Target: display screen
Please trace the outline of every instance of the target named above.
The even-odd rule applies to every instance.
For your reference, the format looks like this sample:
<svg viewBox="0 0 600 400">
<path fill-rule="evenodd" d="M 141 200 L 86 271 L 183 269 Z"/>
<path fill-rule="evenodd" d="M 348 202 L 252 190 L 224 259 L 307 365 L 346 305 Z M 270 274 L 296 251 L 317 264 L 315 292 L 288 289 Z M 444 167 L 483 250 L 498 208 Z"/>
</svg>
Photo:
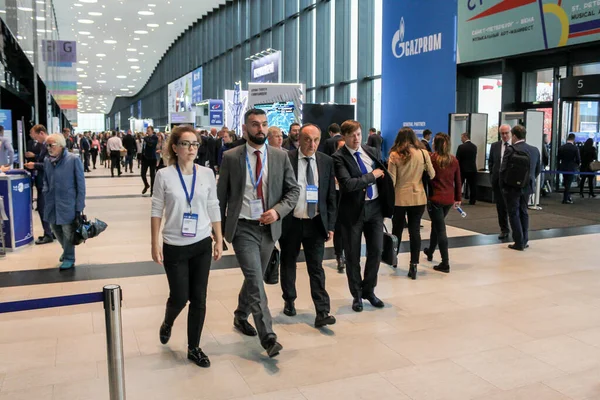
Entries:
<svg viewBox="0 0 600 400">
<path fill-rule="evenodd" d="M 294 103 L 290 101 L 291 102 L 281 102 L 261 104 L 255 104 L 255 108 L 264 110 L 266 113 L 269 126 L 276 126 L 281 129 L 283 134 L 287 135 L 289 128 L 292 123 L 296 122 L 294 113 L 295 107 Z"/>
</svg>

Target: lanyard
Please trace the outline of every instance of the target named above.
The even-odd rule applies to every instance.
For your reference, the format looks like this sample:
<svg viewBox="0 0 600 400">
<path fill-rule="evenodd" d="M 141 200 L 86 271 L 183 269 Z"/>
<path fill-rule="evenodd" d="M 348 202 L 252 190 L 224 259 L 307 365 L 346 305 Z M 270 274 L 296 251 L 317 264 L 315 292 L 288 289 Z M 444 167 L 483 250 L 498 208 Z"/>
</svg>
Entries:
<svg viewBox="0 0 600 400">
<path fill-rule="evenodd" d="M 255 191 L 257 190 L 259 182 L 260 184 L 262 179 L 262 178 L 265 167 L 267 160 L 267 152 L 265 148 L 264 161 L 262 162 L 262 166 L 261 171 L 258 178 L 255 183 L 252 172 L 252 170 L 248 155 L 248 153 L 246 150 L 246 157 L 247 167 L 249 172 L 251 183 Z"/>
<path fill-rule="evenodd" d="M 191 212 L 192 206 L 192 202 L 194 195 L 195 191 L 196 177 L 196 167 L 194 163 L 193 176 L 193 178 L 191 190 L 191 196 L 188 192 L 184 179 L 179 166 L 177 162 L 176 164 L 176 168 L 182 185 L 185 192 L 186 198 L 190 207 L 190 214 Z"/>
</svg>

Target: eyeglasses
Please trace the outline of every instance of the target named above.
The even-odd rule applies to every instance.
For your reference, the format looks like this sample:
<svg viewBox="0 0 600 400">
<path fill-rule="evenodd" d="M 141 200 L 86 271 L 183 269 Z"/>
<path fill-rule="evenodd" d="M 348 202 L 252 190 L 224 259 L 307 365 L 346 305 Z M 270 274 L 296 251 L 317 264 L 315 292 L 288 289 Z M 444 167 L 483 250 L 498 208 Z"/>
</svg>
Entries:
<svg viewBox="0 0 600 400">
<path fill-rule="evenodd" d="M 60 147 L 59 144 L 53 143 L 49 144 L 47 144 L 47 148 L 50 148 L 51 149 L 55 147 Z"/>
<path fill-rule="evenodd" d="M 177 144 L 181 147 L 186 147 L 189 149 L 193 147 L 194 148 L 199 148 L 200 144 L 199 142 L 192 142 L 186 141 L 182 141 Z"/>
</svg>

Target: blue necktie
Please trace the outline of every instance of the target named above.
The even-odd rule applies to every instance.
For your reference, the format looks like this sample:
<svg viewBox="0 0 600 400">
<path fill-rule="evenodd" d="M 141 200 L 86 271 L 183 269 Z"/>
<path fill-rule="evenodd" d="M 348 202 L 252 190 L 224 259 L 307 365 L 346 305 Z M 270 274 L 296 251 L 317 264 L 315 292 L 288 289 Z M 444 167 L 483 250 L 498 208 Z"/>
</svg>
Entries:
<svg viewBox="0 0 600 400">
<path fill-rule="evenodd" d="M 364 163 L 360 156 L 361 156 L 361 152 L 355 152 L 354 154 L 357 160 L 360 169 L 363 175 L 367 174 L 368 172 Z M 372 200 L 373 194 L 373 189 L 370 184 L 367 188 L 367 197 Z"/>
</svg>

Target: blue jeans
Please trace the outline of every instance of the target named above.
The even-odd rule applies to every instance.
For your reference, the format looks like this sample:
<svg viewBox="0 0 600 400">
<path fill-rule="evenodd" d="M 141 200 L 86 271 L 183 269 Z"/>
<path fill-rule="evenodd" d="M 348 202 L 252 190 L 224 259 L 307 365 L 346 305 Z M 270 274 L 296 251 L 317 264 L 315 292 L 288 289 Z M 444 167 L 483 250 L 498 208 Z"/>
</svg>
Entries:
<svg viewBox="0 0 600 400">
<path fill-rule="evenodd" d="M 57 239 L 63 249 L 63 253 L 64 261 L 68 261 L 75 262 L 75 247 L 73 243 L 73 237 L 75 230 L 74 225 L 72 224 L 61 225 L 51 224 L 51 228 Z"/>
</svg>

